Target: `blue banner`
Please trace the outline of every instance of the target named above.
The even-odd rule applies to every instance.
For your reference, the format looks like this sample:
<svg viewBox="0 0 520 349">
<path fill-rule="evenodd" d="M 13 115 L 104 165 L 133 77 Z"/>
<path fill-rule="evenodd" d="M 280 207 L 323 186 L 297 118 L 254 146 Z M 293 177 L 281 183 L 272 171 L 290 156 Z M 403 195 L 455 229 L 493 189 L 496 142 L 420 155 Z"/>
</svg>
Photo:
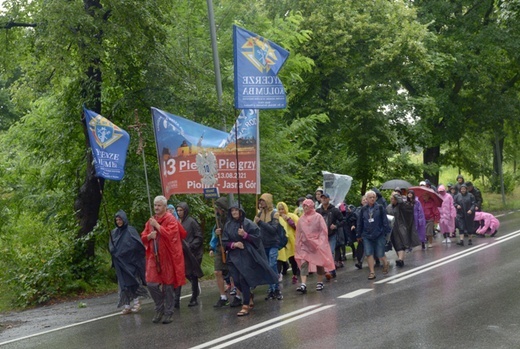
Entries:
<svg viewBox="0 0 520 349">
<path fill-rule="evenodd" d="M 239 188 L 241 193 L 259 193 L 260 188 L 258 151 L 259 147 L 258 138 L 258 110 L 243 110 L 237 119 L 234 127 L 230 133 L 221 131 L 155 108 L 151 108 L 163 194 L 168 198 L 174 194 L 190 194 L 203 193 L 206 188 L 216 188 L 221 193 L 237 193 Z"/>
<path fill-rule="evenodd" d="M 234 25 L 233 30 L 234 51 L 235 105 L 235 109 L 282 109 L 286 108 L 286 94 L 282 83 L 277 74 L 282 67 L 290 53 L 278 45 L 258 35 Z"/>
<path fill-rule="evenodd" d="M 84 108 L 84 114 L 86 119 L 86 123 L 95 166 L 96 176 L 112 180 L 121 180 L 124 175 L 124 170 L 126 155 L 128 149 L 130 138 L 127 132 L 114 124 L 104 117 L 90 110 Z"/>
</svg>

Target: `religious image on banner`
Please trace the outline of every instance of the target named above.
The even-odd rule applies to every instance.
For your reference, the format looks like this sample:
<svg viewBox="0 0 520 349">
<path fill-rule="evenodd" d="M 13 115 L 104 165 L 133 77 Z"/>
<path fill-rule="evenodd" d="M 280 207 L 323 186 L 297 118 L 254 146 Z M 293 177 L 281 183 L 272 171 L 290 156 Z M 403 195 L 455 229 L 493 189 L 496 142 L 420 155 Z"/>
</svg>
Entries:
<svg viewBox="0 0 520 349">
<path fill-rule="evenodd" d="M 256 34 L 234 25 L 233 28 L 234 52 L 234 67 L 235 109 L 282 109 L 286 108 L 286 93 L 282 83 L 277 74 L 289 56 L 289 52 L 278 45 Z"/>
<path fill-rule="evenodd" d="M 173 114 L 152 107 L 152 116 L 159 163 L 162 187 L 164 196 L 168 198 L 173 194 L 188 194 L 203 193 L 203 189 L 213 187 L 218 188 L 219 193 L 238 193 L 238 185 L 241 193 L 259 193 L 258 128 L 258 110 L 243 110 L 236 121 L 235 126 L 230 133 L 211 128 Z M 238 146 L 238 163 L 236 151 Z"/>
<path fill-rule="evenodd" d="M 323 188 L 325 193 L 329 194 L 331 199 L 331 203 L 336 206 L 340 205 L 344 200 L 350 189 L 352 182 L 353 178 L 351 176 L 347 175 L 331 173 L 326 171 L 322 171 L 323 177 Z"/>
<path fill-rule="evenodd" d="M 121 180 L 124 175 L 124 168 L 126 159 L 126 155 L 129 145 L 130 138 L 127 132 L 116 125 L 104 117 L 90 110 L 84 108 L 84 113 L 88 132 L 89 140 L 94 160 L 94 164 L 97 177 L 113 180 Z"/>
</svg>

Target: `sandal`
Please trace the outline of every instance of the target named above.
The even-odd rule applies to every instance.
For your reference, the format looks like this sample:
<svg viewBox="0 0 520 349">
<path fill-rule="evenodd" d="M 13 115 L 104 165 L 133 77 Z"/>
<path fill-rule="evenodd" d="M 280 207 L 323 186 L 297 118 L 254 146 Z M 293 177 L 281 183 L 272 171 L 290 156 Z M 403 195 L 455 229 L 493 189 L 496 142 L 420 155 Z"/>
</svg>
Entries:
<svg viewBox="0 0 520 349">
<path fill-rule="evenodd" d="M 254 306 L 254 295 L 252 292 L 250 295 L 249 307 L 251 310 Z"/>
<path fill-rule="evenodd" d="M 389 270 L 390 263 L 387 260 L 386 264 L 385 262 L 382 270 L 383 274 L 387 274 Z"/>
<path fill-rule="evenodd" d="M 243 305 L 241 310 L 237 313 L 237 316 L 242 317 L 240 316 L 245 316 L 249 315 L 249 313 L 250 307 L 247 305 Z"/>
<path fill-rule="evenodd" d="M 376 278 L 376 277 L 375 273 L 369 273 L 368 278 L 370 280 L 372 280 Z"/>
</svg>

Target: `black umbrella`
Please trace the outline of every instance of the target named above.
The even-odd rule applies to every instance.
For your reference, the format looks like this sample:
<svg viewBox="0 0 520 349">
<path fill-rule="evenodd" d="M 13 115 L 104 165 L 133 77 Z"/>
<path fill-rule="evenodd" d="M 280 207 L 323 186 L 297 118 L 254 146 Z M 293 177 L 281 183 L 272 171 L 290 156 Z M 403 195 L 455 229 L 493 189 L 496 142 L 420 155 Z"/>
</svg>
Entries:
<svg viewBox="0 0 520 349">
<path fill-rule="evenodd" d="M 402 189 L 403 188 L 407 189 L 413 185 L 404 180 L 398 179 L 393 179 L 382 184 L 381 188 L 380 189 L 384 190 L 388 189 L 392 190 L 398 187 Z"/>
</svg>

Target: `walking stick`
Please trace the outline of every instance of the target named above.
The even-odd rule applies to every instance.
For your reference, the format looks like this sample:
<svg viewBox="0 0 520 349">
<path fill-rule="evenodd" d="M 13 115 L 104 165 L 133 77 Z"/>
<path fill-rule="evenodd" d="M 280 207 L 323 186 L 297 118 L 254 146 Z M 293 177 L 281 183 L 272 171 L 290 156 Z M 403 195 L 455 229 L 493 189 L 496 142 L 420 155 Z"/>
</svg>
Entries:
<svg viewBox="0 0 520 349">
<path fill-rule="evenodd" d="M 153 217 L 153 213 L 152 209 L 151 198 L 149 187 L 149 183 L 147 173 L 147 169 L 145 156 L 144 151 L 144 142 L 141 131 L 141 127 L 145 125 L 139 122 L 138 113 L 137 109 L 135 109 L 135 115 L 136 125 L 130 125 L 129 127 L 135 130 L 138 134 L 139 144 L 136 152 L 137 154 L 141 153 L 142 155 L 146 184 L 148 200 L 149 203 L 150 217 Z M 158 236 L 157 235 L 153 242 L 154 250 L 154 254 L 156 265 L 157 272 L 160 274 L 161 272 L 160 258 L 159 257 L 158 240 Z M 154 230 L 152 228 L 152 233 Z"/>
</svg>

